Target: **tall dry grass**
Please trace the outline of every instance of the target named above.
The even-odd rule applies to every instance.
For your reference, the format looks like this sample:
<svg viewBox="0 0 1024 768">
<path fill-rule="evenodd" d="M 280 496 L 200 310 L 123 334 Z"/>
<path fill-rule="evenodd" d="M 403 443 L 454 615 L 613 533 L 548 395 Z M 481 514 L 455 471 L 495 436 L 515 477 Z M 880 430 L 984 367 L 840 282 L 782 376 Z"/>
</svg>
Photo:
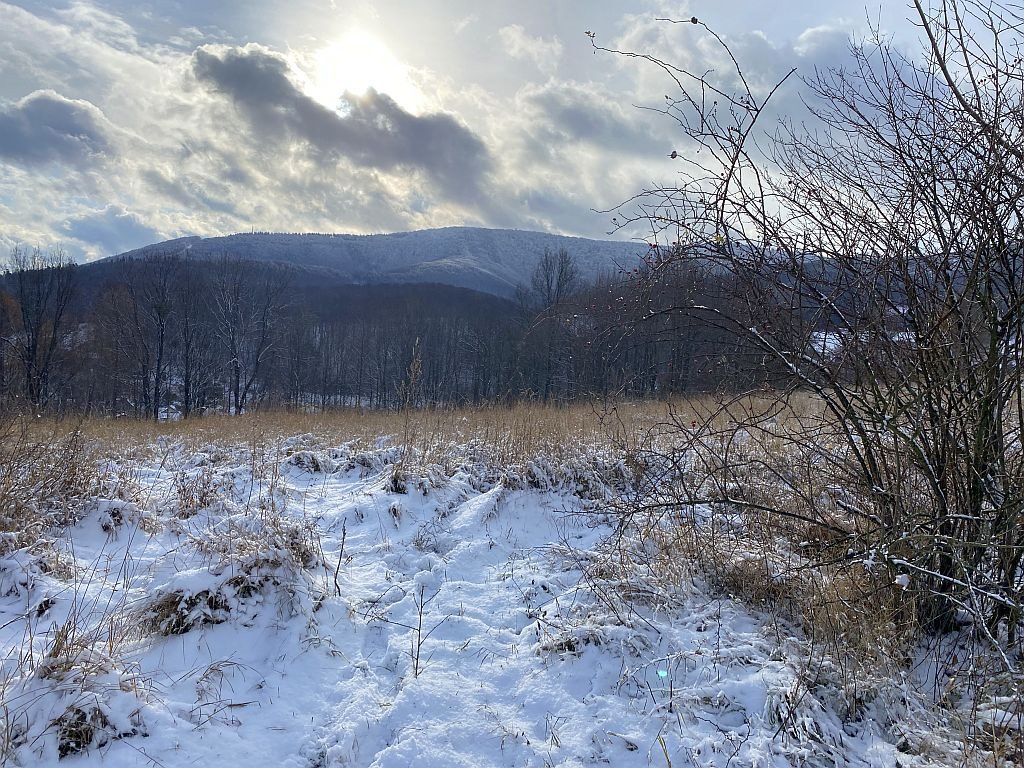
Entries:
<svg viewBox="0 0 1024 768">
<path fill-rule="evenodd" d="M 73 521 L 78 505 L 91 494 L 98 482 L 90 462 L 90 455 L 78 422 L 44 424 L 32 419 L 0 415 L 0 555 L 32 544 L 48 529 Z"/>
<path fill-rule="evenodd" d="M 664 415 L 641 430 L 620 432 L 618 444 L 634 469 L 637 492 L 614 503 L 620 526 L 603 553 L 581 563 L 594 590 L 618 614 L 683 606 L 694 589 L 737 599 L 758 610 L 783 638 L 798 633 L 813 664 L 808 666 L 808 690 L 836 691 L 836 711 L 853 721 L 882 713 L 914 710 L 920 732 L 907 720 L 909 749 L 926 749 L 920 733 L 946 732 L 945 744 L 960 765 L 1017 765 L 1024 755 L 1024 690 L 1017 666 L 1024 655 L 1018 632 L 995 637 L 965 609 L 961 630 L 941 638 L 929 633 L 917 610 L 921 587 L 905 565 L 916 542 L 911 535 L 895 537 L 872 507 L 875 489 L 866 487 L 851 455 L 843 424 L 812 397 L 800 392 L 700 399 L 669 404 Z"/>
<path fill-rule="evenodd" d="M 494 448 L 496 460 L 518 461 L 541 454 L 561 455 L 568 446 L 606 444 L 611 436 L 645 430 L 666 416 L 665 403 L 624 403 L 605 408 L 585 403 L 560 406 L 526 404 L 472 408 L 414 409 L 406 412 L 361 410 L 357 409 L 307 413 L 278 410 L 259 410 L 238 416 L 216 415 L 186 420 L 157 422 L 125 419 L 91 418 L 72 423 L 43 420 L 34 421 L 30 437 L 41 442 L 67 428 L 78 432 L 86 444 L 127 454 L 152 452 L 171 441 L 191 450 L 208 444 L 244 446 L 257 441 L 270 444 L 301 435 L 306 442 L 326 446 L 352 443 L 361 447 L 373 447 L 384 437 L 396 445 L 407 436 L 410 444 L 428 455 L 444 445 L 479 443 Z M 705 410 L 701 399 L 693 399 L 692 405 L 675 404 L 684 410 Z"/>
</svg>

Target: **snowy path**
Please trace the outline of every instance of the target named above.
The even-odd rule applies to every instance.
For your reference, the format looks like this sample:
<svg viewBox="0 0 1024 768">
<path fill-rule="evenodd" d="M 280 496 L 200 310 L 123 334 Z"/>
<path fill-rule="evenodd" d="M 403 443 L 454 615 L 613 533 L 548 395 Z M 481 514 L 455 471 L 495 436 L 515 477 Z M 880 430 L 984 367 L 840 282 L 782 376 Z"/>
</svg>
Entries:
<svg viewBox="0 0 1024 768">
<path fill-rule="evenodd" d="M 589 514 L 574 514 L 589 505 L 565 490 L 511 488 L 470 471 L 426 473 L 402 495 L 386 491 L 390 468 L 375 461 L 346 462 L 333 457 L 283 459 L 281 475 L 251 488 L 243 462 L 191 456 L 180 465 L 179 478 L 205 471 L 222 497 L 186 518 L 171 500 L 174 471 L 153 467 L 139 476 L 148 504 L 124 506 L 124 524 L 104 532 L 115 503 L 100 504 L 71 531 L 75 559 L 94 576 L 82 589 L 97 607 L 121 599 L 133 620 L 160 595 L 176 595 L 198 621 L 183 627 L 174 611 L 163 616 L 165 632 L 138 632 L 115 653 L 118 674 L 96 691 L 111 724 L 131 723 L 136 735 L 96 742 L 89 753 L 68 756 L 61 765 L 202 765 L 325 768 L 329 766 L 684 766 L 897 765 L 894 746 L 866 731 L 853 736 L 801 686 L 800 670 L 771 625 L 732 602 L 694 593 L 685 608 L 624 625 L 582 586 L 569 548 L 586 553 L 608 532 Z M 39 648 L 73 608 L 66 588 L 36 568 L 33 583 L 19 590 L 8 587 L 20 564 L 0 564 L 2 636 L 9 663 L 26 632 L 12 617 L 52 596 L 55 602 L 34 623 Z M 254 519 L 296 521 L 296 530 L 313 531 L 322 561 L 297 573 L 239 566 L 267 553 L 240 556 Z M 51 693 L 41 714 L 26 709 L 27 742 L 16 751 L 21 762 L 56 763 L 58 739 L 45 726 L 61 702 Z M 228 567 L 209 553 L 226 540 L 232 547 Z M 923 757 L 898 755 L 901 766 L 930 765 Z"/>
</svg>

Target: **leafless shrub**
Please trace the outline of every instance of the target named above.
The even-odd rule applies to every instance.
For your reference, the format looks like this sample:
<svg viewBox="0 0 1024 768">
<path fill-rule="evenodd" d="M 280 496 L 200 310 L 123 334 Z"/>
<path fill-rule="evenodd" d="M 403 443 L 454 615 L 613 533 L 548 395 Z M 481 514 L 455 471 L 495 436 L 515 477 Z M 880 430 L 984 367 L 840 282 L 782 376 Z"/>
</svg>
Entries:
<svg viewBox="0 0 1024 768">
<path fill-rule="evenodd" d="M 625 223 L 644 221 L 663 242 L 650 253 L 651 278 L 684 264 L 716 276 L 716 295 L 689 297 L 671 310 L 723 328 L 779 388 L 772 407 L 780 416 L 795 396 L 816 398 L 817 414 L 791 422 L 770 445 L 777 413 L 743 414 L 731 434 L 706 422 L 669 422 L 677 446 L 658 447 L 648 464 L 649 492 L 632 510 L 642 518 L 683 505 L 727 522 L 705 526 L 693 545 L 712 560 L 748 537 L 760 537 L 768 576 L 776 554 L 814 567 L 817 593 L 808 616 L 819 622 L 831 610 L 896 630 L 896 638 L 970 631 L 984 644 L 971 646 L 976 662 L 988 657 L 1010 675 L 1019 669 L 1024 601 L 1024 406 L 1022 400 L 1024 317 L 1024 109 L 1021 9 L 1004 3 L 946 0 L 928 6 L 913 0 L 925 50 L 913 58 L 879 35 L 851 45 L 849 65 L 803 78 L 806 115 L 769 126 L 774 96 L 794 72 L 767 87 L 749 78 L 722 38 L 695 17 L 682 26 L 718 48 L 727 67 L 723 71 L 692 72 L 654 54 L 625 52 L 662 70 L 673 92 L 657 110 L 681 127 L 687 143 L 670 156 L 683 167 L 679 184 L 637 195 L 621 212 Z"/>
</svg>

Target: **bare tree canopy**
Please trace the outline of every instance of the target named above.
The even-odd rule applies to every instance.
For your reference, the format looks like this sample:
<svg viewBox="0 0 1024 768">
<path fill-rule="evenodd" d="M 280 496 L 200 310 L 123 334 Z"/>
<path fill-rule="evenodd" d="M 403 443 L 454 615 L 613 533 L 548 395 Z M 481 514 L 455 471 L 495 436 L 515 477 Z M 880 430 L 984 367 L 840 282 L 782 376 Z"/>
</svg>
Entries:
<svg viewBox="0 0 1024 768">
<path fill-rule="evenodd" d="M 722 276 L 732 298 L 727 309 L 690 296 L 667 311 L 708 318 L 757 350 L 794 388 L 815 393 L 839 431 L 817 444 L 818 463 L 848 495 L 826 494 L 813 502 L 812 517 L 840 536 L 836 550 L 855 561 L 880 562 L 913 581 L 924 626 L 946 630 L 967 614 L 991 637 L 1015 632 L 1021 618 L 1024 492 L 1022 338 L 1024 327 L 1024 114 L 1021 16 L 1015 7 L 996 3 L 950 0 L 926 8 L 914 0 L 924 46 L 918 57 L 907 55 L 880 37 L 851 45 L 851 65 L 804 75 L 802 97 L 809 114 L 772 122 L 772 99 L 780 89 L 800 86 L 792 72 L 773 86 L 754 85 L 723 41 L 697 18 L 686 22 L 729 55 L 730 72 L 692 72 L 651 55 L 638 56 L 662 69 L 677 91 L 657 110 L 678 123 L 687 140 L 670 158 L 682 168 L 678 184 L 641 193 L 622 209 L 623 222 L 646 221 L 662 239 L 651 260 L 653 276 L 687 262 Z M 743 505 L 742 487 L 723 501 Z"/>
<path fill-rule="evenodd" d="M 54 360 L 65 329 L 66 311 L 74 290 L 75 266 L 61 249 L 53 249 L 45 252 L 38 248 L 31 250 L 15 247 L 11 252 L 9 264 L 4 275 L 7 281 L 13 288 L 15 307 L 14 336 L 5 340 L 13 350 L 21 369 L 23 392 L 32 410 L 37 413 L 46 406 L 51 394 L 50 386 Z"/>
</svg>

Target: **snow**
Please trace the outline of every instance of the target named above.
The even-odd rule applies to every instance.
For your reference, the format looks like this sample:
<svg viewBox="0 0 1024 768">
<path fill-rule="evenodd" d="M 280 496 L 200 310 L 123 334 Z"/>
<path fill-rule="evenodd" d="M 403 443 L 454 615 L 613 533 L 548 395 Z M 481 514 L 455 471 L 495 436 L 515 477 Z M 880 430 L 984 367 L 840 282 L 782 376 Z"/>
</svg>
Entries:
<svg viewBox="0 0 1024 768">
<path fill-rule="evenodd" d="M 149 246 L 121 255 L 129 257 L 143 256 L 149 253 L 179 253 L 212 260 L 227 252 L 251 260 L 285 263 L 328 270 L 334 278 L 346 283 L 436 283 L 468 288 L 507 297 L 513 296 L 517 287 L 526 284 L 545 251 L 555 252 L 564 247 L 573 257 L 582 277 L 590 280 L 600 275 L 634 269 L 647 248 L 644 243 L 596 240 L 539 232 L 468 227 L 451 227 L 420 231 L 372 235 L 249 233 L 210 238 L 186 237 Z"/>
<path fill-rule="evenodd" d="M 165 446 L 154 459 L 107 464 L 106 498 L 97 498 L 49 548 L 16 552 L 0 562 L 0 613 L 4 698 L 13 726 L 15 759 L 26 765 L 63 765 L 374 766 L 850 766 L 938 765 L 925 755 L 898 751 L 895 726 L 907 717 L 908 693 L 897 686 L 872 702 L 872 718 L 850 720 L 822 658 L 814 681 L 807 677 L 807 644 L 795 630 L 697 582 L 678 585 L 671 604 L 638 600 L 626 610 L 581 573 L 581 564 L 599 556 L 615 522 L 604 512 L 609 495 L 621 490 L 614 460 L 596 455 L 571 466 L 540 458 L 523 467 L 495 467 L 471 455 L 431 468 L 397 464 L 403 453 L 385 441 L 370 451 L 346 445 L 326 449 L 295 438 L 260 460 L 244 448 Z M 403 470 L 407 493 L 394 493 L 392 475 Z M 55 652 L 68 626 L 77 627 L 63 647 Z"/>
</svg>

